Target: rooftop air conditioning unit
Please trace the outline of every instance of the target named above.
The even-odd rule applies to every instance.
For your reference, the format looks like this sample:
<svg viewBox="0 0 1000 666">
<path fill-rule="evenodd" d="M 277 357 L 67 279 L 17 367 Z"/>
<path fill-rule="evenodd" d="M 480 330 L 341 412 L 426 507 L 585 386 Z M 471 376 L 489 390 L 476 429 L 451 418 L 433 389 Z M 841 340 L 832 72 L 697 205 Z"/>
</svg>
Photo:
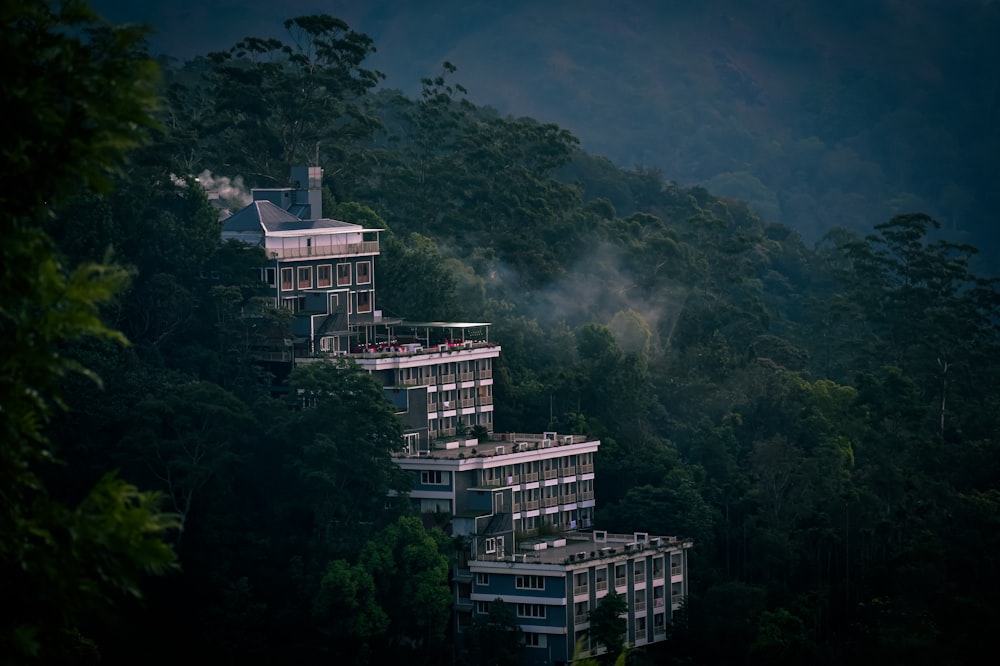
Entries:
<svg viewBox="0 0 1000 666">
<path fill-rule="evenodd" d="M 541 445 L 541 448 L 549 448 L 551 444 L 551 441 L 547 439 L 544 439 Z"/>
<path fill-rule="evenodd" d="M 447 344 L 439 344 L 438 347 L 438 351 L 445 352 L 449 349 Z"/>
<path fill-rule="evenodd" d="M 651 537 L 650 539 L 649 537 L 649 542 L 650 546 L 655 547 L 659 546 L 660 544 L 660 538 L 658 537 Z"/>
<path fill-rule="evenodd" d="M 503 446 L 497 446 L 494 452 L 498 455 L 503 455 L 505 452 L 505 447 Z"/>
<path fill-rule="evenodd" d="M 563 443 L 566 444 L 572 444 L 573 442 L 573 436 L 571 435 L 565 435 L 567 436 L 563 436 Z"/>
</svg>

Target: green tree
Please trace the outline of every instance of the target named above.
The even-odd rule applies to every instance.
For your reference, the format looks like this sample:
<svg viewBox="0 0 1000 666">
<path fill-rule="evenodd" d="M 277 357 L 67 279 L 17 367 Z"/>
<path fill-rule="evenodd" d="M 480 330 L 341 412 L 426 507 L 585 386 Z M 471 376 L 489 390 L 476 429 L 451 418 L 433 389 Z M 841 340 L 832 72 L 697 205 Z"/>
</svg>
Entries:
<svg viewBox="0 0 1000 666">
<path fill-rule="evenodd" d="M 376 599 L 389 617 L 390 647 L 398 649 L 407 646 L 429 650 L 443 641 L 451 612 L 452 596 L 448 586 L 448 558 L 443 554 L 450 546 L 450 539 L 439 529 L 426 530 L 418 517 L 401 517 L 384 529 L 363 548 L 359 561 L 376 580 Z"/>
<path fill-rule="evenodd" d="M 607 649 L 606 661 L 610 663 L 621 653 L 625 645 L 627 626 L 627 620 L 624 616 L 628 608 L 626 599 L 616 593 L 612 592 L 600 600 L 594 609 L 589 612 L 590 634 L 593 640 Z"/>
<path fill-rule="evenodd" d="M 489 613 L 485 616 L 477 615 L 470 626 L 464 633 L 464 644 L 469 653 L 470 663 L 482 666 L 515 666 L 520 663 L 521 639 L 522 632 L 513 613 L 503 599 L 499 597 L 490 602 Z"/>
<path fill-rule="evenodd" d="M 7 65 L 0 77 L 0 103 L 15 130 L 0 138 L 0 190 L 2 247 L 0 258 L 0 440 L 0 596 L 20 601 L 0 611 L 0 650 L 12 663 L 76 663 L 94 647 L 81 631 L 118 597 L 140 597 L 143 576 L 174 568 L 176 556 L 164 540 L 177 521 L 157 509 L 157 498 L 108 473 L 82 496 L 62 497 L 45 483 L 55 457 L 44 429 L 54 410 L 63 406 L 62 385 L 68 373 L 89 372 L 67 351 L 71 343 L 90 336 L 124 343 L 123 335 L 103 324 L 97 310 L 124 285 L 124 272 L 113 266 L 89 263 L 71 269 L 62 265 L 40 223 L 51 211 L 81 190 L 106 189 L 128 150 L 141 142 L 153 122 L 155 66 L 142 55 L 142 30 L 103 25 L 83 2 L 52 3 L 14 0 L 1 11 L 0 40 Z"/>
<path fill-rule="evenodd" d="M 327 174 L 339 174 L 351 149 L 351 141 L 370 135 L 379 122 L 366 110 L 365 96 L 383 75 L 362 67 L 363 62 L 374 49 L 371 37 L 353 30 L 342 20 L 326 15 L 310 15 L 285 20 L 288 42 L 272 38 L 246 37 L 227 51 L 210 54 L 209 58 L 214 65 L 211 93 L 215 101 L 215 111 L 205 132 L 212 137 L 219 160 L 256 182 L 282 182 L 290 166 L 297 163 L 328 165 Z"/>
<path fill-rule="evenodd" d="M 365 533 L 360 531 L 361 525 L 382 525 L 387 516 L 385 500 L 390 490 L 403 491 L 404 475 L 391 460 L 391 454 L 402 447 L 402 427 L 380 385 L 351 360 L 341 360 L 336 363 L 325 361 L 296 366 L 289 379 L 288 411 L 272 436 L 291 443 L 290 464 L 300 483 L 295 494 L 305 501 L 314 518 L 316 546 L 326 554 L 356 552 L 364 543 Z"/>
</svg>

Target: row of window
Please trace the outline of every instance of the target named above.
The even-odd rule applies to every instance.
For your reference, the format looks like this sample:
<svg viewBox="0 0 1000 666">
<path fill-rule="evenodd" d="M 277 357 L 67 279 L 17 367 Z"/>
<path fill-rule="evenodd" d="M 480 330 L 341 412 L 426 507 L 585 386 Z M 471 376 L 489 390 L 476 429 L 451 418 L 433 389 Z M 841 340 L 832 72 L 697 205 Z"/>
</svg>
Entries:
<svg viewBox="0 0 1000 666">
<path fill-rule="evenodd" d="M 535 482 L 544 479 L 552 479 L 560 477 L 593 472 L 594 455 L 592 451 L 586 453 L 555 457 L 522 463 L 487 468 L 482 471 L 484 484 L 506 483 L 510 484 Z"/>
<path fill-rule="evenodd" d="M 347 313 L 350 314 L 359 313 L 359 314 L 372 312 L 373 306 L 373 291 L 358 291 L 348 294 L 347 303 Z M 306 297 L 301 295 L 297 296 L 293 296 L 281 297 L 281 306 L 294 312 L 300 312 L 305 310 L 307 301 Z M 337 299 L 330 302 L 330 312 L 335 312 L 339 306 L 339 298 L 340 294 L 334 293 L 330 297 Z"/>
<path fill-rule="evenodd" d="M 492 378 L 492 359 L 481 359 L 477 360 L 455 361 L 417 367 L 399 369 L 397 380 L 400 384 L 428 384 L 451 383 L 459 381 L 471 381 L 475 379 L 487 379 Z"/>
<path fill-rule="evenodd" d="M 313 282 L 313 266 L 282 267 L 280 275 L 280 286 L 282 291 L 290 291 L 296 288 L 301 289 L 324 288 L 333 287 L 333 264 L 322 264 L 315 267 L 315 286 Z M 354 266 L 354 277 L 353 284 L 364 285 L 372 282 L 370 261 L 359 261 Z M 336 268 L 336 287 L 352 286 L 352 263 L 337 263 Z M 275 286 L 275 268 L 265 268 L 265 279 L 270 286 Z"/>
<path fill-rule="evenodd" d="M 477 425 L 481 425 L 489 431 L 493 431 L 493 413 L 489 411 L 477 413 L 468 413 L 461 416 L 450 416 L 433 419 L 429 422 L 430 433 L 432 436 L 443 437 L 454 436 L 458 434 L 458 426 L 460 422 L 470 429 Z"/>
<path fill-rule="evenodd" d="M 486 385 L 477 387 L 445 391 L 434 393 L 428 393 L 427 407 L 429 412 L 446 411 L 474 408 L 493 404 L 493 396 L 492 385 Z"/>
</svg>

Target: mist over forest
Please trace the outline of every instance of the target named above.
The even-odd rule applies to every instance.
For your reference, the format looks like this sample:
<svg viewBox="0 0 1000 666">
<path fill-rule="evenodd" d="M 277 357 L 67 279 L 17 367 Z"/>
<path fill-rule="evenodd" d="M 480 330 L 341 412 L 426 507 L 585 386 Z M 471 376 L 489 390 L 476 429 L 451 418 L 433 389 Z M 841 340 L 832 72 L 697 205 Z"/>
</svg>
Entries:
<svg viewBox="0 0 1000 666">
<path fill-rule="evenodd" d="M 460 12 L 422 12 L 390 4 L 283 17 L 262 27 L 232 17 L 235 38 L 167 60 L 138 28 L 101 25 L 73 2 L 60 12 L 37 0 L 16 0 L 20 18 L 2 24 L 8 58 L 0 89 L 17 131 L 2 134 L 0 307 L 0 596 L 20 600 L 0 612 L 0 651 L 16 663 L 173 664 L 194 654 L 222 663 L 470 663 L 454 637 L 448 571 L 461 546 L 449 536 L 451 515 L 416 515 L 394 457 L 402 448 L 402 426 L 378 383 L 352 362 L 318 353 L 301 367 L 264 362 L 261 352 L 291 339 L 291 312 L 275 306 L 261 279 L 264 251 L 221 240 L 220 206 L 239 209 L 250 187 L 288 187 L 291 165 L 321 165 L 324 215 L 382 231 L 374 271 L 380 311 L 416 321 L 488 321 L 502 352 L 493 372 L 497 431 L 579 433 L 602 441 L 594 463 L 598 529 L 691 537 L 690 594 L 669 628 L 669 640 L 636 656 L 642 664 L 972 664 L 992 650 L 1000 545 L 1000 304 L 990 226 L 996 203 L 989 160 L 996 152 L 995 3 L 772 3 L 766 16 L 730 3 L 634 3 L 615 13 L 592 3 L 576 15 L 560 5 L 470 3 Z M 517 663 L 516 645 L 489 663 Z M 414 44 L 434 44 L 439 51 L 417 58 Z M 210 43 L 189 20 L 190 43 Z"/>
</svg>

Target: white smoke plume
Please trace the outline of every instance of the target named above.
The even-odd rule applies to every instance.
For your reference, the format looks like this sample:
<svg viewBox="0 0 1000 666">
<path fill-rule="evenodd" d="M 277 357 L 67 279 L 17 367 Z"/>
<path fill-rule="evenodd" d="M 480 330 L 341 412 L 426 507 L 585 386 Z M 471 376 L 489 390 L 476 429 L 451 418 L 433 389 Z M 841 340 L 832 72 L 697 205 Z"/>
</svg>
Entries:
<svg viewBox="0 0 1000 666">
<path fill-rule="evenodd" d="M 252 202 L 252 196 L 249 189 L 245 185 L 241 176 L 230 178 L 226 176 L 216 176 L 206 169 L 198 175 L 196 179 L 206 192 L 210 199 L 216 198 L 228 208 L 233 209 L 241 208 Z"/>
</svg>

